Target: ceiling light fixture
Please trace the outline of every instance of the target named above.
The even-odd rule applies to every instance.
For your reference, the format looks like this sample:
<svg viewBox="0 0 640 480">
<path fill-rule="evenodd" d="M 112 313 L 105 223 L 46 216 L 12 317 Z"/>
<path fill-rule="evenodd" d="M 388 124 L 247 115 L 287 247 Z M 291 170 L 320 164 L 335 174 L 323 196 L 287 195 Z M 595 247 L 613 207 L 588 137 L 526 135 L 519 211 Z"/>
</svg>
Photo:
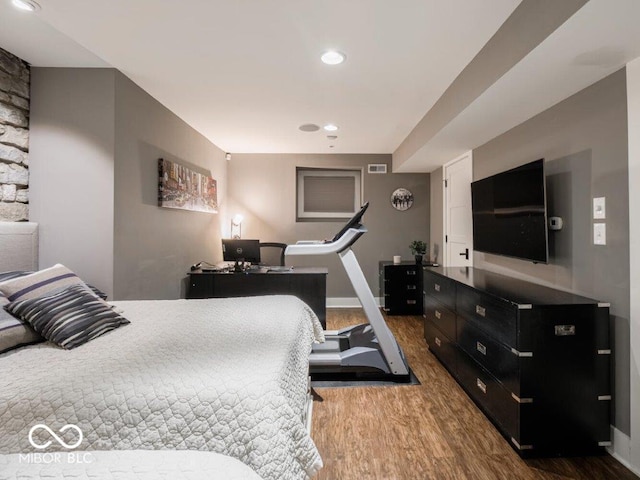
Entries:
<svg viewBox="0 0 640 480">
<path fill-rule="evenodd" d="M 343 63 L 346 58 L 345 54 L 341 52 L 333 50 L 328 50 L 321 55 L 322 62 L 328 65 L 337 65 Z"/>
<path fill-rule="evenodd" d="M 304 124 L 300 126 L 299 125 L 299 130 L 306 132 L 314 132 L 319 130 L 321 128 L 317 125 L 313 124 Z"/>
<path fill-rule="evenodd" d="M 338 130 L 338 126 L 337 126 L 333 124 L 327 124 L 323 127 L 324 129 L 324 130 L 333 132 Z"/>
<path fill-rule="evenodd" d="M 33 0 L 12 0 L 13 5 L 17 8 L 24 11 L 33 12 L 41 9 L 40 5 Z"/>
<path fill-rule="evenodd" d="M 337 135 L 327 135 L 327 139 L 332 140 L 334 140 L 338 138 Z"/>
</svg>

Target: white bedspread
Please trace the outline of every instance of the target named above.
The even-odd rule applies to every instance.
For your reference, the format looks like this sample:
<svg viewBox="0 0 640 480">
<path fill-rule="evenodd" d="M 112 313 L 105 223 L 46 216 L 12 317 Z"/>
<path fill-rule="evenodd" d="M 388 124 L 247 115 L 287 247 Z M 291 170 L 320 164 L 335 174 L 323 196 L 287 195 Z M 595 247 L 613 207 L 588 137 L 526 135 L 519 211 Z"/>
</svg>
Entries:
<svg viewBox="0 0 640 480">
<path fill-rule="evenodd" d="M 323 464 L 303 422 L 308 370 L 308 357 L 313 340 L 322 338 L 322 327 L 308 306 L 294 297 L 273 296 L 227 299 L 115 302 L 131 323 L 74 350 L 65 351 L 49 344 L 41 344 L 0 355 L 0 453 L 23 453 L 35 451 L 28 438 L 29 431 L 35 424 L 44 424 L 57 432 L 66 424 L 78 425 L 84 435 L 81 450 L 201 450 L 217 452 L 240 459 L 265 479 L 299 479 L 313 476 Z M 53 439 L 47 452 L 63 449 L 45 429 L 38 429 L 34 437 L 40 444 Z M 74 441 L 73 430 L 67 430 L 67 443 Z"/>
<path fill-rule="evenodd" d="M 58 452 L 58 457 L 47 456 L 48 463 L 28 463 L 29 457 L 22 457 L 18 454 L 0 455 L 0 480 L 82 480 L 86 479 L 97 480 L 262 480 L 251 468 L 234 458 L 212 452 L 186 451 L 111 451 L 73 452 L 70 463 L 67 454 Z"/>
</svg>

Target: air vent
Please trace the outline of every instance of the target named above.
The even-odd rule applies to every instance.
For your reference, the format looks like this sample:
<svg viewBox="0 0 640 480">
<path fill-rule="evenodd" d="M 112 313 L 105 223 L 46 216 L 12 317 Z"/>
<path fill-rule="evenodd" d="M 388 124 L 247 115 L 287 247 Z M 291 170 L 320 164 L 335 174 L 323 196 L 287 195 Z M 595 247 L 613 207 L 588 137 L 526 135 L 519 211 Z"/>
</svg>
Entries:
<svg viewBox="0 0 640 480">
<path fill-rule="evenodd" d="M 386 174 L 387 172 L 387 164 L 368 164 L 368 173 L 373 174 Z"/>
</svg>

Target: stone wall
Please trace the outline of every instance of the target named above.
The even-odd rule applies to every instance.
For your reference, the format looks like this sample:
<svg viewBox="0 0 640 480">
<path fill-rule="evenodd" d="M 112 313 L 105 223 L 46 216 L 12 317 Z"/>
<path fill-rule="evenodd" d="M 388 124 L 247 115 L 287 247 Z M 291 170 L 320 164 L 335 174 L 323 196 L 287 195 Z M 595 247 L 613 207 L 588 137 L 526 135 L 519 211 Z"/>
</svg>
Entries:
<svg viewBox="0 0 640 480">
<path fill-rule="evenodd" d="M 0 48 L 0 221 L 28 221 L 28 192 L 29 176 L 28 165 L 29 125 L 30 68 L 27 63 L 8 52 Z"/>
</svg>

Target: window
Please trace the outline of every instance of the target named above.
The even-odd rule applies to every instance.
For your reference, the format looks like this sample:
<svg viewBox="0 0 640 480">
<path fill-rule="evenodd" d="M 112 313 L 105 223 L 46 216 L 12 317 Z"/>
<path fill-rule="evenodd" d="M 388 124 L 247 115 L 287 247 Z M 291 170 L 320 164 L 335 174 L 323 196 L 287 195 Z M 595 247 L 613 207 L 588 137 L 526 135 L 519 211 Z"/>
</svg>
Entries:
<svg viewBox="0 0 640 480">
<path fill-rule="evenodd" d="M 351 218 L 359 209 L 362 202 L 362 171 L 358 169 L 328 169 L 297 167 L 297 221 L 331 221 Z"/>
</svg>

